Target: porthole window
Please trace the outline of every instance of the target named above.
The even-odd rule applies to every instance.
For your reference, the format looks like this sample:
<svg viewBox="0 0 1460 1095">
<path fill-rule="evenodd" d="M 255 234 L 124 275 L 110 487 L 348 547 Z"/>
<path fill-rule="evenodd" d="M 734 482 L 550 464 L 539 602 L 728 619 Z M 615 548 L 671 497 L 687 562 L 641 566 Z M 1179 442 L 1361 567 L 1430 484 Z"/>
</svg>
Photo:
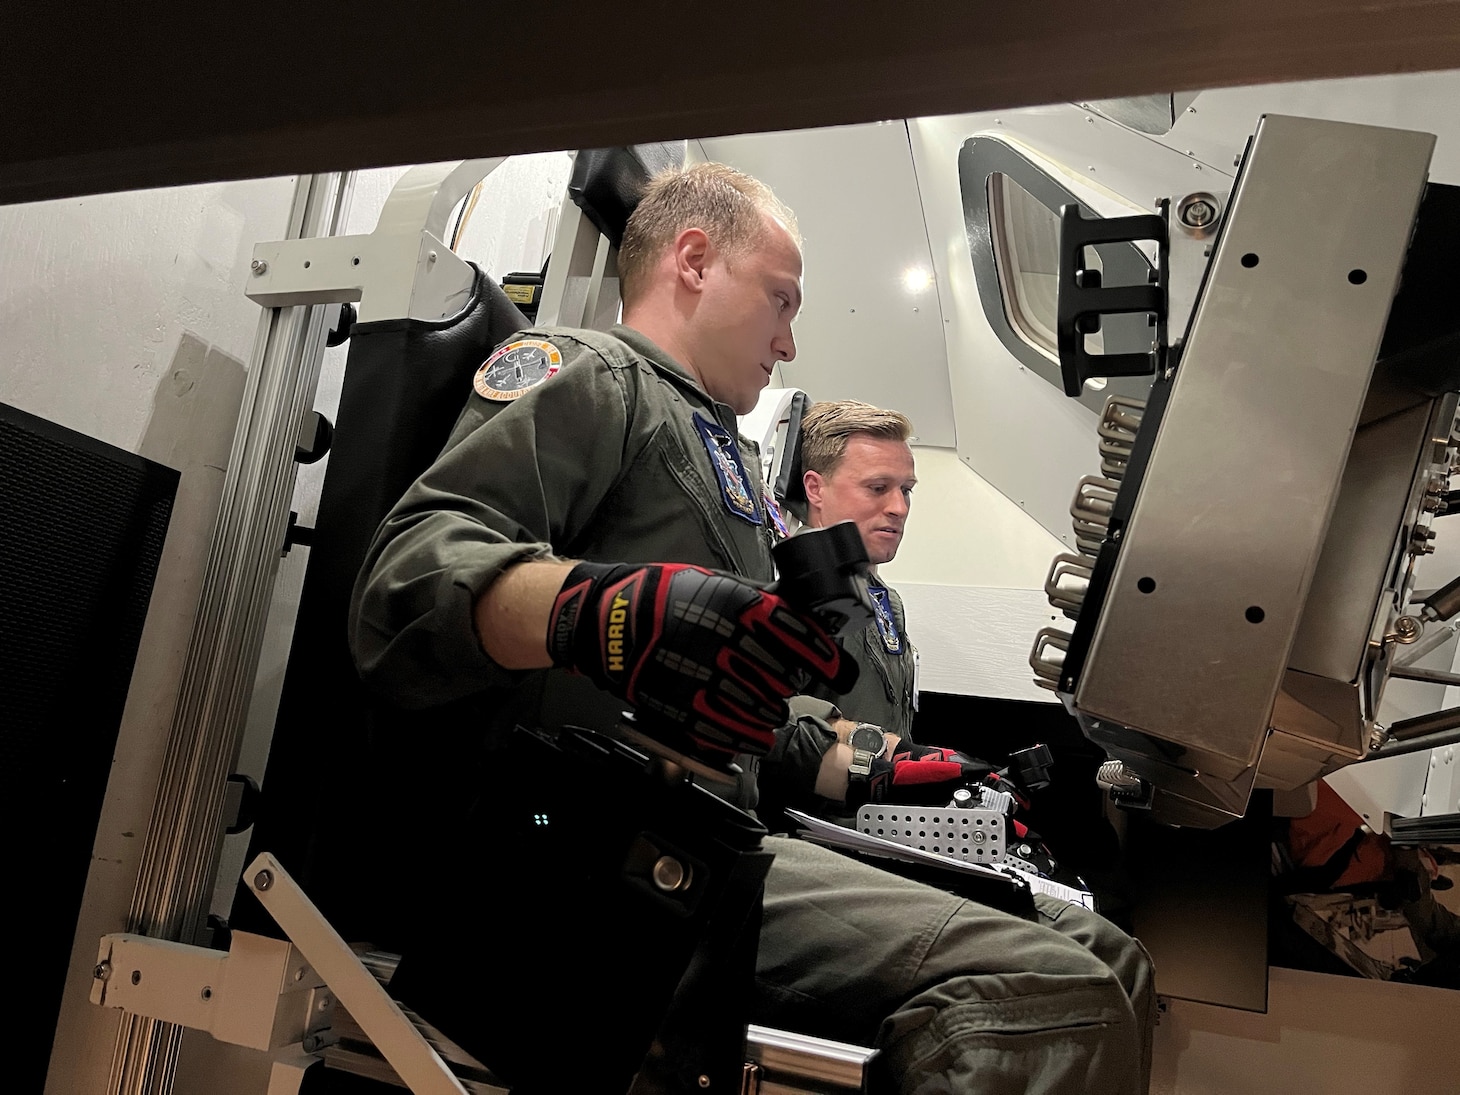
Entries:
<svg viewBox="0 0 1460 1095">
<path fill-rule="evenodd" d="M 959 156 L 960 184 L 969 249 L 982 309 L 992 329 L 1019 364 L 1062 391 L 1057 345 L 1059 209 L 1067 204 L 1079 205 L 1087 218 L 1098 215 L 1057 177 L 1005 140 L 990 136 L 975 136 L 965 142 Z M 1088 247 L 1084 257 L 1086 268 L 1100 271 L 1102 283 L 1108 286 L 1146 284 L 1153 266 L 1137 245 L 1123 242 Z M 1101 330 L 1085 335 L 1087 350 L 1093 354 L 1143 353 L 1151 350 L 1155 333 L 1144 315 L 1117 315 L 1104 318 Z M 1144 399 L 1152 381 L 1147 377 L 1092 379 L 1078 398 L 1097 413 L 1112 393 Z"/>
</svg>

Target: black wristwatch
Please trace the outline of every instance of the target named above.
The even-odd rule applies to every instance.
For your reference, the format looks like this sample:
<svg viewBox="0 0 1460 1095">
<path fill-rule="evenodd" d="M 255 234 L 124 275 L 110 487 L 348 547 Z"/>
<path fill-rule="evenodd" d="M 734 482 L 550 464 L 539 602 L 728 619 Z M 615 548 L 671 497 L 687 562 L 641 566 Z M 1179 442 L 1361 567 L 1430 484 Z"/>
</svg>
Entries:
<svg viewBox="0 0 1460 1095">
<path fill-rule="evenodd" d="M 881 727 L 870 723 L 857 723 L 849 738 L 849 743 L 853 750 L 853 758 L 848 770 L 851 781 L 865 780 L 870 776 L 872 761 L 882 756 L 888 744 Z"/>
</svg>

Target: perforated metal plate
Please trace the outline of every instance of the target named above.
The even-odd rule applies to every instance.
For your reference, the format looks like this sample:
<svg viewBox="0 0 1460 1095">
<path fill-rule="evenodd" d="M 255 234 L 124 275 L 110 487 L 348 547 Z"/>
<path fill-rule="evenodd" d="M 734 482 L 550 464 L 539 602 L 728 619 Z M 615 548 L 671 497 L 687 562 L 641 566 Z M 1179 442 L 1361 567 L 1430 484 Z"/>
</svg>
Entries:
<svg viewBox="0 0 1460 1095">
<path fill-rule="evenodd" d="M 870 804 L 859 809 L 857 825 L 858 831 L 922 850 L 984 864 L 1001 862 L 1005 852 L 1005 816 L 998 811 L 980 808 L 966 809 Z"/>
</svg>

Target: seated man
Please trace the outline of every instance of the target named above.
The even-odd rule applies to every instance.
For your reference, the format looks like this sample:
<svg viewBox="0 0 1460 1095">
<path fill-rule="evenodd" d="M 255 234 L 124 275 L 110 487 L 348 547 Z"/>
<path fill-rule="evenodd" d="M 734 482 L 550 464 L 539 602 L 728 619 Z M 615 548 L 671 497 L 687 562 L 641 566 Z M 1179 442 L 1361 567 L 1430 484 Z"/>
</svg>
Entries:
<svg viewBox="0 0 1460 1095">
<path fill-rule="evenodd" d="M 776 364 L 796 355 L 791 325 L 801 302 L 801 251 L 793 215 L 763 184 L 721 164 L 699 164 L 654 179 L 629 222 L 619 255 L 624 323 L 608 332 L 549 329 L 517 335 L 486 362 L 446 448 L 383 522 L 357 584 L 351 618 L 351 644 L 364 679 L 396 702 L 416 707 L 480 696 L 482 747 L 474 757 L 442 756 L 442 765 L 480 764 L 483 789 L 545 775 L 503 766 L 500 743 L 518 725 L 549 731 L 572 724 L 614 734 L 624 707 L 653 716 L 654 733 L 709 760 L 765 754 L 789 715 L 785 698 L 811 681 L 840 688 L 842 654 L 818 626 L 769 593 L 772 535 L 757 461 L 736 433 L 735 414 L 751 410 Z M 1149 963 L 1139 945 L 1080 907 L 1040 899 L 1029 918 L 1004 913 L 901 878 L 804 841 L 771 837 L 751 1021 L 880 1048 L 885 1092 L 1145 1092 L 1154 1002 Z M 467 914 L 484 947 L 530 950 L 539 977 L 560 985 L 570 1006 L 583 952 L 615 945 L 592 934 L 593 909 L 581 910 L 582 934 L 546 937 L 531 915 L 501 924 L 489 890 L 467 902 L 458 891 L 440 896 L 442 922 Z M 531 383 L 494 387 L 492 366 L 510 353 L 531 361 Z M 754 807 L 754 764 L 745 761 L 736 802 Z M 531 879 L 517 879 L 515 893 L 532 898 Z M 478 870 L 450 882 L 481 886 Z M 473 810 L 490 815 L 494 802 L 485 794 Z"/>
<path fill-rule="evenodd" d="M 986 782 L 1011 792 L 1027 807 L 1019 789 L 992 777 L 994 765 L 950 750 L 915 744 L 909 734 L 918 705 L 918 652 L 909 639 L 902 599 L 878 574 L 876 567 L 893 561 L 901 543 L 917 479 L 911 446 L 912 425 L 905 415 L 857 401 L 815 402 L 801 420 L 799 449 L 805 508 L 796 512 L 808 528 L 819 528 L 845 521 L 855 522 L 872 565 L 871 586 L 877 618 L 844 646 L 860 668 L 855 685 L 841 696 L 826 688 L 789 700 L 794 719 L 778 732 L 776 745 L 761 765 L 761 818 L 773 831 L 787 828 L 784 808 L 791 807 L 852 825 L 857 808 L 869 801 L 931 805 L 946 805 L 957 788 Z M 1025 817 L 1011 825 L 1012 832 L 1038 846 Z M 1050 863 L 1042 850 L 1023 855 L 1042 869 Z"/>
<path fill-rule="evenodd" d="M 904 414 L 853 401 L 816 402 L 802 418 L 800 446 L 805 512 L 796 514 L 810 527 L 822 527 L 851 519 L 856 524 L 871 563 L 876 621 L 844 644 L 860 670 L 854 687 L 844 695 L 798 696 L 789 701 L 795 720 L 778 733 L 776 746 L 762 765 L 763 817 L 773 825 L 783 804 L 836 814 L 869 798 L 874 759 L 884 761 L 896 755 L 909 733 L 917 704 L 917 651 L 908 638 L 901 597 L 877 577 L 876 567 L 892 561 L 900 545 L 916 480 L 914 458 L 907 440 L 913 428 Z M 850 740 L 860 724 L 863 752 L 859 755 Z M 886 763 L 877 766 L 885 777 Z"/>
</svg>

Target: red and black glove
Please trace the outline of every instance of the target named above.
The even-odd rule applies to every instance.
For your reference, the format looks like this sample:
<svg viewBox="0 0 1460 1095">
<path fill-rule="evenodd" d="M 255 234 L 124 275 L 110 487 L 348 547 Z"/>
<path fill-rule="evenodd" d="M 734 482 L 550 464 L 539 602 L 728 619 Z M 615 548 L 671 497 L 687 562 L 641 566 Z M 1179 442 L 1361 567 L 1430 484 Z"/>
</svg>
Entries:
<svg viewBox="0 0 1460 1095">
<path fill-rule="evenodd" d="M 874 761 L 869 781 L 869 793 L 872 801 L 911 805 L 942 805 L 948 802 L 956 790 L 985 783 L 993 770 L 987 762 L 945 749 L 908 744 L 906 749 L 902 748 L 889 760 Z"/>
<path fill-rule="evenodd" d="M 854 684 L 857 668 L 821 626 L 774 594 L 738 578 L 683 564 L 623 565 L 580 563 L 570 573 L 556 599 L 550 619 L 546 645 L 555 665 L 578 670 L 604 689 L 634 706 L 645 733 L 684 734 L 699 751 L 724 760 L 737 753 L 765 754 L 774 745 L 774 732 L 788 720 L 787 697 L 802 691 L 813 678 L 844 692 Z"/>
</svg>

